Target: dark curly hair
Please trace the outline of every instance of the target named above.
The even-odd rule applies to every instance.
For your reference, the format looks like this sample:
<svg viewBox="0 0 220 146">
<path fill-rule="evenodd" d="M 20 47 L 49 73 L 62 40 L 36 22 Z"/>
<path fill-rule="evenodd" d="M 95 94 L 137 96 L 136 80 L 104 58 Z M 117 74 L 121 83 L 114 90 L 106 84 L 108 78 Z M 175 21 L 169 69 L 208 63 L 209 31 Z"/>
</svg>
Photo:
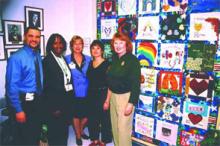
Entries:
<svg viewBox="0 0 220 146">
<path fill-rule="evenodd" d="M 63 36 L 57 33 L 53 33 L 55 34 L 52 34 L 49 38 L 47 42 L 46 51 L 47 54 L 49 54 L 49 53 L 53 48 L 53 43 L 54 43 L 56 38 L 60 38 L 63 45 L 64 46 L 63 51 L 64 53 L 66 51 L 67 47 L 66 41 L 65 40 Z"/>
</svg>

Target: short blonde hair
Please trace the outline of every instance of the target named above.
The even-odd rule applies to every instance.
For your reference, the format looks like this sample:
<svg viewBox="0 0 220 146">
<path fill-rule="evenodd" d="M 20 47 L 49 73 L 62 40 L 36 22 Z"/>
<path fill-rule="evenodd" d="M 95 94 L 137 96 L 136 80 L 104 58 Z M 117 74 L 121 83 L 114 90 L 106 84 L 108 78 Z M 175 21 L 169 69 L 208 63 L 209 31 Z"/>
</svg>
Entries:
<svg viewBox="0 0 220 146">
<path fill-rule="evenodd" d="M 79 35 L 74 35 L 71 40 L 70 43 L 70 47 L 71 51 L 72 49 L 73 44 L 77 41 L 75 40 L 80 40 L 84 48 L 84 42 L 82 38 L 83 37 L 77 36 Z"/>
</svg>

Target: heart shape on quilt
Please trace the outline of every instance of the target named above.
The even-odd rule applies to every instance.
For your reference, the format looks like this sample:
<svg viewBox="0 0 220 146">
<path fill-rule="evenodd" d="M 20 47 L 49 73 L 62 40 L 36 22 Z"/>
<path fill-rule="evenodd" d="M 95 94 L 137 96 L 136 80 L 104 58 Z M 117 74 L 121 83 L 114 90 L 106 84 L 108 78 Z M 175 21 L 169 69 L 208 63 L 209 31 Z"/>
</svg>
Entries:
<svg viewBox="0 0 220 146">
<path fill-rule="evenodd" d="M 110 1 L 104 3 L 105 10 L 106 12 L 110 12 L 112 8 L 111 9 L 112 5 L 112 2 Z"/>
<path fill-rule="evenodd" d="M 190 120 L 194 125 L 200 122 L 203 118 L 202 116 L 198 114 L 196 115 L 192 113 L 191 113 L 187 115 L 189 116 L 188 117 Z"/>
<path fill-rule="evenodd" d="M 204 80 L 200 81 L 200 82 L 195 79 L 194 79 L 192 80 L 191 80 L 190 84 L 190 88 L 198 95 L 202 93 L 203 92 L 208 89 L 208 83 Z"/>
</svg>

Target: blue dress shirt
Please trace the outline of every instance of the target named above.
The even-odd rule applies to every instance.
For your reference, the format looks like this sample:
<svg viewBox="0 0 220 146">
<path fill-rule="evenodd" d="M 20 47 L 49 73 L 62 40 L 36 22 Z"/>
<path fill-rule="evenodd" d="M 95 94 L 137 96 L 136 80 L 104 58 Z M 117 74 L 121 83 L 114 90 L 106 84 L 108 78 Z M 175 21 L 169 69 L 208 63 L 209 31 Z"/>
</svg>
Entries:
<svg viewBox="0 0 220 146">
<path fill-rule="evenodd" d="M 71 73 L 73 80 L 73 85 L 76 99 L 77 98 L 85 98 L 87 96 L 88 84 L 88 79 L 86 75 L 89 64 L 91 60 L 91 58 L 89 56 L 85 55 L 83 55 L 83 61 L 81 66 L 80 68 L 72 57 L 72 55 L 67 55 L 65 58 L 68 65 L 71 71 Z"/>
<path fill-rule="evenodd" d="M 6 78 L 6 96 L 8 97 L 10 104 L 15 110 L 16 112 L 20 112 L 23 111 L 21 105 L 20 94 L 31 93 L 37 93 L 36 79 L 36 75 L 35 64 L 34 62 L 36 57 L 38 58 L 40 70 L 41 85 L 43 85 L 43 78 L 42 61 L 41 57 L 38 51 L 37 52 L 33 50 L 33 49 L 26 45 L 24 45 L 24 47 L 18 50 L 16 53 L 12 54 L 7 63 Z"/>
</svg>

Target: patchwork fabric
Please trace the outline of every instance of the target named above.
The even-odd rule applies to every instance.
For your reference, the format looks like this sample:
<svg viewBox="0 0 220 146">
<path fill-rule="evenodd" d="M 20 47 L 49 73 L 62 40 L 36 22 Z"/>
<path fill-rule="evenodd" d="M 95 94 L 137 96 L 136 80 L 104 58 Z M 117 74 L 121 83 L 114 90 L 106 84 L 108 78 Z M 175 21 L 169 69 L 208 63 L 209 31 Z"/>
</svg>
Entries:
<svg viewBox="0 0 220 146">
<path fill-rule="evenodd" d="M 162 11 L 167 12 L 176 11 L 180 11 L 182 12 L 187 10 L 188 2 L 188 0 L 175 0 L 177 1 L 169 0 L 163 0 Z"/>
<path fill-rule="evenodd" d="M 160 71 L 158 87 L 159 92 L 162 93 L 173 95 L 180 95 L 182 92 L 182 73 L 180 72 L 172 72 L 164 71 Z"/>
<path fill-rule="evenodd" d="M 113 36 L 116 31 L 116 19 L 105 19 L 101 20 L 101 38 L 104 39 L 112 39 Z"/>
<path fill-rule="evenodd" d="M 121 15 L 131 15 L 136 13 L 136 0 L 118 0 L 118 13 L 119 17 Z"/>
<path fill-rule="evenodd" d="M 133 40 L 135 40 L 138 27 L 138 23 L 136 22 L 138 22 L 137 17 L 133 17 L 131 18 L 119 18 L 118 23 L 118 31 L 121 32 L 122 32 L 129 35 L 129 37 Z"/>
<path fill-rule="evenodd" d="M 157 45 L 156 43 L 146 42 L 142 42 L 138 44 L 137 53 L 138 60 L 140 61 L 140 65 L 143 66 L 150 67 L 154 66 L 154 65 L 156 61 L 156 57 L 158 52 Z"/>
<path fill-rule="evenodd" d="M 161 28 L 161 40 L 185 40 L 186 38 L 185 34 L 186 32 L 186 24 L 185 26 L 186 20 L 186 15 L 176 14 L 165 14 L 160 17 L 162 17 Z"/>
<path fill-rule="evenodd" d="M 219 10 L 220 6 L 219 0 L 190 0 L 189 3 L 191 12 L 197 12 L 203 10 L 210 11 Z"/>
<path fill-rule="evenodd" d="M 197 133 L 193 131 L 197 131 L 195 130 L 188 131 L 182 130 L 180 133 L 180 145 L 183 146 L 200 146 L 200 143 L 204 138 L 205 137 L 199 134 L 198 135 L 198 130 Z"/>
<path fill-rule="evenodd" d="M 134 127 L 135 132 L 136 132 L 140 134 L 148 137 L 153 138 L 154 128 L 154 123 L 155 119 L 153 118 L 152 118 L 138 114 L 135 114 L 135 129 Z"/>
<path fill-rule="evenodd" d="M 145 17 L 139 17 L 138 20 L 138 34 L 136 39 L 151 40 L 157 40 L 159 37 L 159 17 L 157 16 L 149 16 Z"/>
<path fill-rule="evenodd" d="M 139 98 L 138 104 L 137 108 L 146 112 L 152 113 L 153 111 L 154 113 L 154 97 L 150 96 L 140 95 Z"/>
<path fill-rule="evenodd" d="M 176 145 L 176 142 L 178 134 L 177 135 L 178 131 L 178 125 L 169 123 L 164 121 L 157 120 L 156 130 L 156 134 L 155 138 L 159 140 L 163 141 L 171 145 Z"/>
<path fill-rule="evenodd" d="M 196 98 L 200 100 L 204 100 L 209 101 L 212 99 L 213 95 L 214 85 L 214 81 L 213 77 L 207 74 L 203 73 L 196 73 L 198 74 L 193 73 L 189 73 L 186 77 L 186 87 L 185 92 L 187 97 L 188 96 L 191 98 Z"/>
<path fill-rule="evenodd" d="M 116 15 L 116 1 L 114 0 L 105 0 L 101 2 L 101 16 L 112 16 Z"/>
<path fill-rule="evenodd" d="M 139 0 L 139 9 L 138 13 L 141 14 L 154 13 L 159 12 L 160 6 L 160 0 Z"/>
<path fill-rule="evenodd" d="M 157 115 L 162 118 L 166 120 L 177 122 L 179 122 L 179 120 L 182 114 L 181 114 L 180 110 L 180 106 L 181 102 L 180 99 L 174 99 L 167 97 L 161 96 L 158 98 L 157 105 Z"/>
<path fill-rule="evenodd" d="M 183 114 L 182 124 L 188 125 L 190 126 L 199 128 L 207 130 L 208 126 L 208 120 L 210 109 L 208 106 L 208 105 L 201 103 L 197 103 L 189 101 L 185 101 L 184 103 Z"/>
<path fill-rule="evenodd" d="M 214 60 L 216 51 L 216 45 L 211 44 L 207 44 L 200 42 L 190 42 L 188 45 L 188 55 L 187 59 L 186 68 L 188 70 L 207 71 L 213 71 L 214 64 Z"/>
<path fill-rule="evenodd" d="M 162 44 L 161 45 L 160 52 L 159 61 L 157 66 L 159 67 L 171 69 L 178 69 L 182 70 L 183 69 L 184 57 L 184 49 L 185 45 L 184 44 L 172 43 L 174 44 L 168 43 L 164 43 Z"/>
<path fill-rule="evenodd" d="M 141 92 L 144 93 L 148 91 L 152 92 L 156 92 L 157 82 L 157 75 L 158 71 L 154 69 L 146 68 L 141 68 Z"/>
<path fill-rule="evenodd" d="M 208 41 L 216 41 L 219 34 L 219 26 L 220 12 L 210 12 L 208 13 L 194 13 L 190 14 L 190 31 L 189 40 L 193 40 Z"/>
</svg>

